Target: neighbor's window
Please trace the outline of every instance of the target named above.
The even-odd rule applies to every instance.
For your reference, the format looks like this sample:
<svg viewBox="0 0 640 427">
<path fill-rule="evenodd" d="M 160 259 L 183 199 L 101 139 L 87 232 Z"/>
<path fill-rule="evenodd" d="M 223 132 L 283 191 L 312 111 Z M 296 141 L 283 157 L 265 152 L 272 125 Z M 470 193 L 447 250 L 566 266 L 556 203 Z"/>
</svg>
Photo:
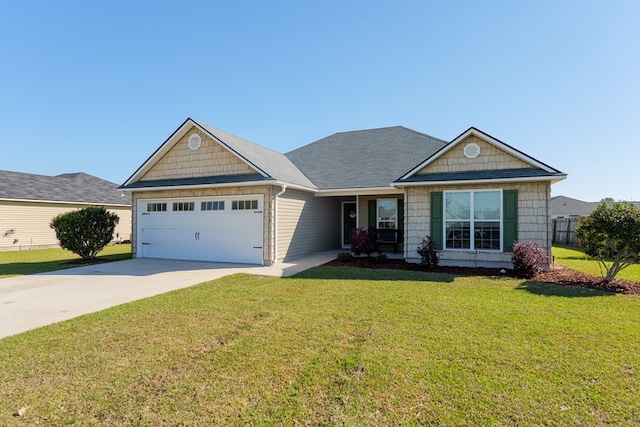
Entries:
<svg viewBox="0 0 640 427">
<path fill-rule="evenodd" d="M 166 212 L 167 210 L 167 203 L 147 203 L 147 212 Z"/>
<path fill-rule="evenodd" d="M 225 210 L 224 206 L 225 202 L 223 201 L 205 201 L 201 202 L 201 211 L 212 211 Z"/>
<path fill-rule="evenodd" d="M 397 203 L 397 199 L 377 199 L 377 228 L 384 229 L 397 229 L 398 214 Z"/>
<path fill-rule="evenodd" d="M 173 205 L 173 211 L 194 211 L 194 202 L 174 202 Z"/>
<path fill-rule="evenodd" d="M 258 208 L 258 200 L 236 200 L 232 201 L 232 210 L 257 210 Z"/>
<path fill-rule="evenodd" d="M 444 204 L 445 214 L 446 249 L 493 250 L 501 250 L 501 233 L 502 215 L 501 190 L 481 190 L 479 191 L 457 191 L 445 192 Z"/>
</svg>

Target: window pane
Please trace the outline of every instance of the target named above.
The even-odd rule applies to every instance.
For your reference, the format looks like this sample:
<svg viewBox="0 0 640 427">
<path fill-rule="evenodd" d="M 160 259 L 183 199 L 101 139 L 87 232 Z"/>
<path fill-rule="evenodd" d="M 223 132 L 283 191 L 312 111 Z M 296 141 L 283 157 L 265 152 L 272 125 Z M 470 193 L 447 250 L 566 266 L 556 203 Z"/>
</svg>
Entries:
<svg viewBox="0 0 640 427">
<path fill-rule="evenodd" d="M 474 223 L 474 243 L 476 249 L 495 250 L 500 250 L 500 222 L 479 222 L 479 221 Z"/>
<path fill-rule="evenodd" d="M 453 222 L 448 222 L 446 226 L 446 249 L 469 249 L 471 244 L 470 227 L 470 222 L 462 221 L 457 221 Z"/>
<path fill-rule="evenodd" d="M 393 229 L 397 228 L 397 199 L 379 199 L 377 202 L 377 216 L 378 214 L 377 224 L 378 228 L 382 228 Z"/>
<path fill-rule="evenodd" d="M 479 191 L 474 193 L 474 219 L 480 220 L 489 219 L 500 219 L 500 191 Z"/>
<path fill-rule="evenodd" d="M 453 192 L 451 193 L 446 193 L 445 206 L 446 215 L 445 219 L 450 220 L 457 220 L 459 219 L 466 220 L 470 219 L 470 192 Z"/>
</svg>

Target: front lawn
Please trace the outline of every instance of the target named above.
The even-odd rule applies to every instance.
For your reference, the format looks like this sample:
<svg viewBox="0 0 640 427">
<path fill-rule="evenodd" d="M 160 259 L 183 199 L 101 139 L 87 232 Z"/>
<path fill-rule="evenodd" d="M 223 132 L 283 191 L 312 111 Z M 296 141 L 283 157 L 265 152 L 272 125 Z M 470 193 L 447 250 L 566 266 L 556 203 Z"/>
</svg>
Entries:
<svg viewBox="0 0 640 427">
<path fill-rule="evenodd" d="M 573 270 L 603 278 L 606 271 L 601 270 L 601 264 L 597 261 L 585 254 L 583 249 L 578 247 L 559 245 L 554 245 L 552 252 L 556 263 L 561 264 Z M 635 264 L 622 270 L 615 278 L 635 282 L 640 282 L 640 264 Z"/>
<path fill-rule="evenodd" d="M 71 252 L 61 248 L 55 248 L 51 249 L 40 249 L 16 251 L 0 251 L 0 279 L 11 276 L 31 274 L 53 271 L 78 266 L 77 264 L 72 264 L 71 262 L 80 260 L 80 257 Z M 98 254 L 97 258 L 106 261 L 117 261 L 131 258 L 131 244 L 119 244 L 108 246 Z"/>
<path fill-rule="evenodd" d="M 0 340 L 0 425 L 308 425 L 637 425 L 640 421 L 640 298 L 508 278 L 458 277 L 417 272 L 329 267 L 318 267 L 287 279 L 260 276 L 236 275 L 125 305 Z"/>
</svg>

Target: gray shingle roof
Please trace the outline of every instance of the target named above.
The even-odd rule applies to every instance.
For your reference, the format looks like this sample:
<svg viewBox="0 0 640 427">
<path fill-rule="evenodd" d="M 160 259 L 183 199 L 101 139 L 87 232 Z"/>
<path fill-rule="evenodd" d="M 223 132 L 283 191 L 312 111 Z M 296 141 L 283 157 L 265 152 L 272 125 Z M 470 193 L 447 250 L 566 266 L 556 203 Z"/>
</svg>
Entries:
<svg viewBox="0 0 640 427">
<path fill-rule="evenodd" d="M 370 187 L 386 187 L 444 146 L 448 142 L 400 126 L 376 129 L 337 133 L 290 152 L 285 155 L 308 177 L 321 189 L 365 188 Z"/>
<path fill-rule="evenodd" d="M 255 174 L 250 174 L 228 175 L 204 177 L 199 177 L 172 179 L 165 179 L 138 181 L 120 188 L 128 189 L 151 188 L 182 186 L 203 185 L 224 184 L 228 184 L 252 182 L 270 180 L 257 173 Z"/>
<path fill-rule="evenodd" d="M 130 205 L 130 195 L 123 197 L 118 189 L 118 185 L 85 173 L 71 173 L 54 176 L 39 175 L 6 171 L 0 171 L 0 199 L 50 201 L 71 202 L 113 205 Z"/>
<path fill-rule="evenodd" d="M 247 161 L 274 179 L 288 183 L 310 188 L 315 188 L 314 183 L 293 164 L 291 160 L 284 155 L 268 148 L 228 133 L 208 125 L 192 120 Z"/>
</svg>

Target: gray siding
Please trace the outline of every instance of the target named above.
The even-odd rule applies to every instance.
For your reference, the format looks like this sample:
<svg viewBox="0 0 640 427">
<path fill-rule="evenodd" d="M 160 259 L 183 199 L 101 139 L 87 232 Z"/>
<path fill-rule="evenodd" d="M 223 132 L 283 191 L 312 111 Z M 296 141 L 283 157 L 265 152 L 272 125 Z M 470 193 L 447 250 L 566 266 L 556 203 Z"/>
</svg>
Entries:
<svg viewBox="0 0 640 427">
<path fill-rule="evenodd" d="M 338 248 L 340 244 L 341 226 L 341 206 L 339 198 L 323 197 L 316 197 L 311 193 L 288 189 L 285 193 L 278 198 L 277 227 L 278 240 L 277 245 L 279 260 L 293 258 L 319 251 Z"/>
</svg>

